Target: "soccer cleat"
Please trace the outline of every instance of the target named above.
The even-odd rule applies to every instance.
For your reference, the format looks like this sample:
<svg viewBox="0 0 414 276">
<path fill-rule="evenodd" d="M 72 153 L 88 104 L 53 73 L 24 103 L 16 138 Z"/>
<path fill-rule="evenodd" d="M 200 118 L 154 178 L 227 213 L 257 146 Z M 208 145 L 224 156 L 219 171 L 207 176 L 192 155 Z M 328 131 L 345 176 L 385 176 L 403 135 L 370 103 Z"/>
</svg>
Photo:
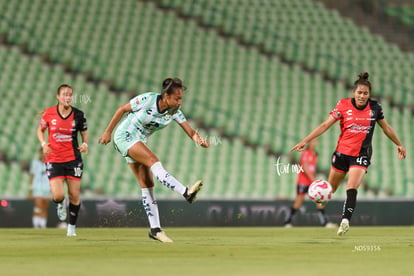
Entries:
<svg viewBox="0 0 414 276">
<path fill-rule="evenodd" d="M 57 214 L 58 218 L 62 221 L 65 221 L 67 217 L 67 214 L 65 200 L 61 201 L 63 202 L 57 204 Z"/>
<path fill-rule="evenodd" d="M 68 224 L 67 229 L 67 236 L 69 237 L 73 237 L 77 236 L 76 231 L 76 226 L 74 225 Z"/>
<path fill-rule="evenodd" d="M 338 230 L 337 233 L 338 236 L 343 236 L 349 229 L 349 220 L 347 219 L 342 219 L 342 221 L 341 222 Z"/>
<path fill-rule="evenodd" d="M 148 234 L 149 238 L 160 241 L 161 242 L 167 243 L 171 243 L 173 242 L 166 234 L 166 233 L 159 228 L 152 228 L 149 232 Z"/>
<path fill-rule="evenodd" d="M 286 228 L 291 228 L 294 226 L 290 223 L 288 223 L 283 226 Z"/>
<path fill-rule="evenodd" d="M 199 180 L 191 187 L 186 189 L 186 191 L 184 194 L 185 199 L 190 203 L 192 203 L 196 200 L 196 196 L 197 194 L 200 190 L 202 185 L 203 185 L 201 180 Z"/>
</svg>

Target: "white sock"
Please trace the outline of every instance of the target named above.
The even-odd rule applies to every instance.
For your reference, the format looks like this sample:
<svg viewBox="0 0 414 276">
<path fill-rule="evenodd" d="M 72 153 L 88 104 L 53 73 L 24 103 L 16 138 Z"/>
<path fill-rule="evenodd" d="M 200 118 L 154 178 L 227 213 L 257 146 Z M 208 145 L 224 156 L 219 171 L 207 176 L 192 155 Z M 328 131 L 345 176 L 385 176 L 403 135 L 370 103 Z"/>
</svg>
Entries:
<svg viewBox="0 0 414 276">
<path fill-rule="evenodd" d="M 38 221 L 40 229 L 41 228 L 46 228 L 47 222 L 47 218 L 43 217 L 39 217 Z"/>
<path fill-rule="evenodd" d="M 32 223 L 34 228 L 40 228 L 39 219 L 41 218 L 38 216 L 32 216 Z"/>
<path fill-rule="evenodd" d="M 182 195 L 186 192 L 186 187 L 177 180 L 164 169 L 161 163 L 162 162 L 156 162 L 150 167 L 151 171 L 156 178 L 160 183 Z"/>
<path fill-rule="evenodd" d="M 153 187 L 149 188 L 143 188 L 141 189 L 142 195 L 142 203 L 147 215 L 149 222 L 151 228 L 161 228 L 160 224 L 158 208 L 157 202 L 156 202 L 154 194 Z"/>
</svg>

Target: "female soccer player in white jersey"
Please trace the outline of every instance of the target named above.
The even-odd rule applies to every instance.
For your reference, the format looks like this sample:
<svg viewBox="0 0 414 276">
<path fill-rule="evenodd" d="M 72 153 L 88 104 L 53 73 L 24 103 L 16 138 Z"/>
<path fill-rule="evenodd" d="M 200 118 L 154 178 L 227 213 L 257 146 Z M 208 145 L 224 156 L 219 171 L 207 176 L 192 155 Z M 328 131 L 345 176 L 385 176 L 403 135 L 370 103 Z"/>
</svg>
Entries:
<svg viewBox="0 0 414 276">
<path fill-rule="evenodd" d="M 174 120 L 179 124 L 190 138 L 203 147 L 208 148 L 209 144 L 208 140 L 202 139 L 199 135 L 189 124 L 180 109 L 183 96 L 183 92 L 186 88 L 179 78 L 168 78 L 163 81 L 161 94 L 150 92 L 139 95 L 117 109 L 107 128 L 99 140 L 99 143 L 106 144 L 111 141 L 111 135 L 115 127 L 122 118 L 125 113 L 129 114 L 119 125 L 115 131 L 114 136 L 114 143 L 115 147 L 126 159 L 130 167 L 137 179 L 141 187 L 142 193 L 142 202 L 148 218 L 151 229 L 149 233 L 150 238 L 164 242 L 173 242 L 161 228 L 158 209 L 154 193 L 154 184 L 152 176 L 154 175 L 158 181 L 170 189 L 179 193 L 190 203 L 194 202 L 196 196 L 202 185 L 202 181 L 197 181 L 192 187 L 188 188 L 175 179 L 172 175 L 165 170 L 157 157 L 145 144 L 149 136 L 156 131 L 165 127 Z"/>
<path fill-rule="evenodd" d="M 32 160 L 30 167 L 30 178 L 31 188 L 29 194 L 29 198 L 34 198 L 34 206 L 32 219 L 32 223 L 34 228 L 46 228 L 47 224 L 48 213 L 48 209 L 51 195 L 49 181 L 46 171 L 46 166 L 45 162 L 46 158 L 42 146 L 39 150 L 39 157 Z"/>
</svg>

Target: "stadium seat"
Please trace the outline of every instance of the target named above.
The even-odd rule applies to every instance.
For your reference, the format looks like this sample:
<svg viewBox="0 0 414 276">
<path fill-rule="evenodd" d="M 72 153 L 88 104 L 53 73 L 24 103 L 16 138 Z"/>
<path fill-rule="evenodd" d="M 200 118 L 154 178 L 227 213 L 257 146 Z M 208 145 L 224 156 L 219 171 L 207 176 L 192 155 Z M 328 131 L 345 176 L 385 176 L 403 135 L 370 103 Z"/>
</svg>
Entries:
<svg viewBox="0 0 414 276">
<path fill-rule="evenodd" d="M 8 97 L 0 103 L 1 108 L 11 114 L 26 107 L 30 118 L 1 118 L 8 132 L 20 134 L 15 140 L 15 150 L 10 149 L 7 156 L 18 161 L 26 161 L 39 145 L 35 135 L 24 139 L 24 130 L 35 129 L 40 119 L 32 119 L 39 111 L 36 107 L 45 107 L 57 104 L 54 95 L 57 85 L 64 82 L 72 84 L 79 96 L 86 95 L 93 101 L 86 103 L 78 102 L 76 106 L 85 111 L 88 117 L 90 141 L 96 141 L 102 133 L 117 107 L 129 100 L 128 92 L 160 91 L 160 81 L 168 76 L 180 76 L 190 88 L 185 94 L 182 108 L 189 119 L 201 120 L 206 129 L 204 134 L 218 138 L 220 132 L 232 139 L 220 137 L 223 143 L 206 150 L 194 147 L 179 127 L 169 127 L 159 136 L 151 137 L 150 145 L 173 174 L 184 183 L 191 183 L 200 176 L 211 186 L 205 192 L 212 197 L 294 197 L 294 176 L 276 177 L 272 166 L 274 157 L 262 156 L 266 146 L 284 157 L 289 155 L 289 149 L 326 118 L 339 99 L 353 96 L 342 84 L 333 85 L 325 81 L 319 72 L 325 72 L 327 76 L 352 83 L 362 68 L 369 68 L 375 84 L 375 94 L 381 96 L 381 102 L 391 99 L 406 111 L 414 101 L 412 95 L 413 80 L 391 72 L 407 72 L 413 69 L 414 58 L 369 32 L 366 28 L 357 27 L 351 20 L 342 18 L 337 12 L 328 10 L 322 4 L 304 0 L 242 4 L 237 1 L 224 1 L 162 0 L 162 5 L 172 8 L 168 11 L 158 9 L 155 3 L 130 0 L 117 2 L 92 0 L 68 6 L 62 2 L 53 2 L 45 7 L 40 3 L 19 0 L 0 4 L 0 32 L 7 34 L 7 42 L 16 45 L 26 44 L 33 56 L 25 56 L 18 47 L 1 47 L 0 58 L 5 67 L 0 83 L 1 91 L 20 91 L 22 98 Z M 118 153 L 109 146 L 91 145 L 85 163 L 92 174 L 84 179 L 85 185 L 96 191 L 103 190 L 106 195 L 128 196 L 136 193 L 136 181 Z M 380 183 L 391 181 L 397 171 L 407 175 L 398 179 L 402 186 L 395 186 L 395 195 L 408 192 L 407 179 L 413 179 L 406 171 L 397 169 L 387 140 L 377 151 L 384 149 L 381 160 L 375 162 L 381 169 L 373 167 L 380 176 L 374 180 Z M 320 169 L 325 171 L 330 169 L 330 158 L 339 134 L 337 126 L 322 136 L 320 142 Z M 397 110 L 390 110 L 386 118 L 396 118 L 393 127 L 405 140 L 413 135 L 409 121 L 403 124 L 397 123 L 404 118 Z M 242 46 L 237 39 L 244 43 L 263 46 L 273 57 L 263 56 L 258 49 Z M 199 27 L 195 19 L 200 16 L 203 24 L 222 29 L 228 37 L 224 39 L 215 29 Z M 167 188 L 156 185 L 161 197 L 171 195 Z M 225 144 L 232 161 L 220 159 Z M 98 85 L 88 83 L 84 72 L 90 72 Z M 124 91 L 115 95 L 105 83 L 113 83 L 116 89 Z M 318 72 L 312 75 L 300 69 L 302 64 Z M 367 44 L 349 45 L 362 35 Z M 55 65 L 42 63 L 41 55 L 47 55 Z M 176 14 L 177 8 L 191 19 L 183 20 Z M 64 73 L 67 65 L 78 74 Z M 282 62 L 279 55 L 295 65 L 289 66 Z M 244 139 L 258 150 L 253 150 L 243 143 Z M 67 17 L 58 17 L 59 12 L 64 10 Z M 328 25 L 326 33 L 319 31 Z"/>
</svg>

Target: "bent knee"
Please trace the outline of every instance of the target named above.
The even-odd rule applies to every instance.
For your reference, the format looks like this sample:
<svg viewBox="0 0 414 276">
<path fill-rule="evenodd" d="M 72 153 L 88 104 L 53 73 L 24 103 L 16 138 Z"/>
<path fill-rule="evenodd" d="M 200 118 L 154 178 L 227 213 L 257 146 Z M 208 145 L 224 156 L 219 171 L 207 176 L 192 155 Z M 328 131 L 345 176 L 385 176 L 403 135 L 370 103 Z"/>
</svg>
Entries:
<svg viewBox="0 0 414 276">
<path fill-rule="evenodd" d="M 59 203 L 63 202 L 64 198 L 64 194 L 63 196 L 59 195 L 60 196 L 53 196 L 52 198 L 55 203 Z"/>
</svg>

